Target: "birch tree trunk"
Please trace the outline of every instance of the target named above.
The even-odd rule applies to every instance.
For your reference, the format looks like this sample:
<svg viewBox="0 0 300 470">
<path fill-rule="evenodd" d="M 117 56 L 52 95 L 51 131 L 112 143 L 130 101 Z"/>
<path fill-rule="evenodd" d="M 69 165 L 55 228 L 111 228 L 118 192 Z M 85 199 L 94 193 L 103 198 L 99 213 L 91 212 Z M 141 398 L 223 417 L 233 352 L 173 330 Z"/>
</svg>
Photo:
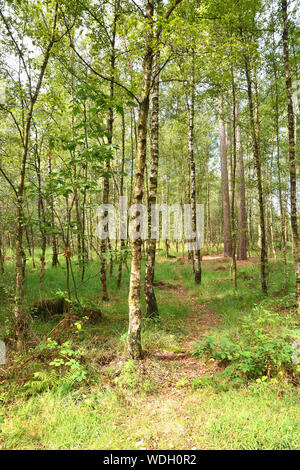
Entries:
<svg viewBox="0 0 300 470">
<path fill-rule="evenodd" d="M 158 308 L 154 288 L 155 254 L 156 256 L 156 239 L 152 238 L 151 232 L 152 228 L 151 221 L 151 206 L 157 203 L 158 168 L 159 162 L 159 79 L 160 57 L 160 53 L 158 49 L 155 56 L 154 75 L 155 76 L 153 84 L 152 95 L 152 108 L 151 125 L 150 148 L 150 183 L 148 203 L 148 244 L 144 293 L 145 291 L 146 311 L 146 316 L 150 318 L 159 317 Z"/>
<path fill-rule="evenodd" d="M 144 191 L 144 175 L 146 160 L 147 128 L 147 121 L 149 109 L 149 97 L 151 86 L 151 79 L 153 59 L 153 51 L 152 47 L 153 37 L 153 26 L 154 0 L 147 0 L 146 11 L 146 15 L 147 25 L 145 35 L 145 52 L 143 66 L 143 81 L 141 97 L 139 103 L 138 133 L 137 144 L 137 152 L 134 181 L 133 196 L 133 204 L 142 204 Z M 140 302 L 141 278 L 141 248 L 142 242 L 141 238 L 132 239 L 132 256 L 129 295 L 128 303 L 129 305 L 129 327 L 127 339 L 127 347 L 129 355 L 134 359 L 141 358 L 142 354 L 141 336 L 142 316 Z"/>
</svg>

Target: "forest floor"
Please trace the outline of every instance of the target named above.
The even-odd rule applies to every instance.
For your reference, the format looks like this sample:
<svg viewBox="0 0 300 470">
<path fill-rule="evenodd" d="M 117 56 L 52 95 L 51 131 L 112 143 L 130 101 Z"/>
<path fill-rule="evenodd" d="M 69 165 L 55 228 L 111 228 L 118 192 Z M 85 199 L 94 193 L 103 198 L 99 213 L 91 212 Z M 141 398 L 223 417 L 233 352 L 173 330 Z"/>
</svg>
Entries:
<svg viewBox="0 0 300 470">
<path fill-rule="evenodd" d="M 87 377 L 77 383 L 68 380 L 69 374 L 61 366 L 53 364 L 34 348 L 26 357 L 16 357 L 9 353 L 8 363 L 0 376 L 0 416 L 4 419 L 1 425 L 0 448 L 5 449 L 300 449 L 300 410 L 299 389 L 287 376 L 279 372 L 275 379 L 246 380 L 237 386 L 208 381 L 222 375 L 226 365 L 212 357 L 194 355 L 198 342 L 210 336 L 239 339 L 241 322 L 255 309 L 261 309 L 264 315 L 279 315 L 281 329 L 286 328 L 286 322 L 293 322 L 295 313 L 291 294 L 293 279 L 289 266 L 289 284 L 283 289 L 283 265 L 277 261 L 270 263 L 269 296 L 261 294 L 259 283 L 259 267 L 256 257 L 238 264 L 238 289 L 234 291 L 230 277 L 230 261 L 217 255 L 203 257 L 203 281 L 200 287 L 194 284 L 191 265 L 174 253 L 168 260 L 162 255 L 158 256 L 156 274 L 156 290 L 161 322 L 146 321 L 143 331 L 144 360 L 135 362 L 125 358 L 123 341 L 126 337 L 127 313 L 128 274 L 125 270 L 121 289 L 115 289 L 117 272 L 107 279 L 111 300 L 101 305 L 103 319 L 93 326 L 84 320 L 68 331 L 57 333 L 58 318 L 45 321 L 35 317 L 34 324 L 35 333 L 45 342 L 49 338 L 59 343 L 68 340 L 69 357 L 76 359 L 75 351 L 81 351 L 80 367 L 87 371 Z M 65 289 L 65 268 L 47 269 L 43 287 L 39 285 L 39 269 L 29 266 L 25 290 L 28 307 L 38 300 Z M 81 284 L 79 271 L 75 273 L 80 299 L 84 305 L 99 307 L 99 263 L 95 261 L 88 266 L 85 281 Z M 6 298 L 13 275 L 12 267 L 1 286 L 3 299 L 0 308 L 0 317 L 4 332 L 8 322 L 9 302 Z"/>
</svg>

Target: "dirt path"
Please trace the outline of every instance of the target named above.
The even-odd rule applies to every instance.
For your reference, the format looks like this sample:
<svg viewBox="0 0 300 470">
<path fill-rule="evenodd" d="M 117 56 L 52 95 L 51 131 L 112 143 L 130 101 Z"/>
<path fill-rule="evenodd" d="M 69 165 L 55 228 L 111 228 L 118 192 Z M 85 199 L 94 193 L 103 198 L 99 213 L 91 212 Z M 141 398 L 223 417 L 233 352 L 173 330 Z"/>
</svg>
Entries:
<svg viewBox="0 0 300 470">
<path fill-rule="evenodd" d="M 203 336 L 209 332 L 212 328 L 220 320 L 215 313 L 211 311 L 207 305 L 198 303 L 196 298 L 189 295 L 182 285 L 163 285 L 163 282 L 160 287 L 170 289 L 174 292 L 174 295 L 178 298 L 178 302 L 185 307 L 188 305 L 192 313 L 185 318 L 185 327 L 187 331 L 187 335 L 179 342 L 180 348 L 183 352 L 173 352 L 162 349 L 150 351 L 150 360 L 159 361 L 162 367 L 164 380 L 168 389 L 172 388 L 176 384 L 183 379 L 192 380 L 200 376 L 207 375 L 212 375 L 219 370 L 216 364 L 208 365 L 201 361 L 193 355 L 193 346 L 195 342 L 200 341 Z"/>
</svg>

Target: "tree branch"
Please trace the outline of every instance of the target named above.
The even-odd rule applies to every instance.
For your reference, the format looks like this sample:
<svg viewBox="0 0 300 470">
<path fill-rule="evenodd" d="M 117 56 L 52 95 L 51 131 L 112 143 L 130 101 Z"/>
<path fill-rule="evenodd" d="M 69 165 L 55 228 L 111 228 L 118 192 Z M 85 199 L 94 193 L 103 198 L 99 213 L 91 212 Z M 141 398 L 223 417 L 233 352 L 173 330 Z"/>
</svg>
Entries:
<svg viewBox="0 0 300 470">
<path fill-rule="evenodd" d="M 31 78 L 27 68 L 23 53 L 22 52 L 12 33 L 9 25 L 0 8 L 0 15 L 4 23 L 8 33 L 11 39 L 17 50 L 19 57 L 20 57 L 24 67 L 25 72 L 27 76 L 29 84 L 30 96 L 31 94 Z"/>
<path fill-rule="evenodd" d="M 144 18 L 146 18 L 146 15 L 145 14 L 138 4 L 133 0 L 131 0 L 132 2 L 139 11 Z"/>
<path fill-rule="evenodd" d="M 168 19 L 169 19 L 170 16 L 174 10 L 183 0 L 176 0 L 173 6 L 171 6 L 169 10 L 167 12 L 165 18 Z"/>
<path fill-rule="evenodd" d="M 74 46 L 70 37 L 70 46 L 75 53 L 78 57 L 93 73 L 101 78 L 106 81 L 113 83 L 118 86 L 125 90 L 130 96 L 136 100 L 138 104 L 141 104 L 139 100 L 133 92 L 131 91 L 124 85 L 114 79 L 105 76 L 99 72 L 95 70 L 93 66 L 92 66 L 87 62 L 85 60 L 79 53 Z"/>
<path fill-rule="evenodd" d="M 12 182 L 1 167 L 0 168 L 0 172 L 9 184 L 15 193 L 16 195 L 16 197 L 18 197 L 18 193 L 16 188 Z"/>
</svg>

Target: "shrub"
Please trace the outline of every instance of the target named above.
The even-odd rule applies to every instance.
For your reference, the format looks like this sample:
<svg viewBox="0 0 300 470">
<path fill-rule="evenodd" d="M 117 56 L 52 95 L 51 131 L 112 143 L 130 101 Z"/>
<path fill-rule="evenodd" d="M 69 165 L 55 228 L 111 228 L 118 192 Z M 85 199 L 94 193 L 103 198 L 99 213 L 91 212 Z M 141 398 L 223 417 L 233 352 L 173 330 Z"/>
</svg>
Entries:
<svg viewBox="0 0 300 470">
<path fill-rule="evenodd" d="M 205 356 L 215 359 L 220 365 L 225 367 L 224 371 L 213 378 L 201 378 L 194 381 L 193 385 L 201 385 L 201 383 L 216 381 L 235 384 L 237 385 L 249 380 L 258 379 L 262 377 L 276 377 L 279 373 L 283 371 L 294 376 L 300 371 L 300 368 L 293 365 L 292 360 L 294 349 L 292 344 L 294 339 L 299 338 L 299 330 L 295 329 L 295 324 L 292 318 L 287 318 L 283 319 L 279 314 L 267 310 L 263 308 L 257 308 L 242 321 L 235 337 L 224 337 L 210 336 L 195 345 L 195 349 L 194 354 L 198 356 Z"/>
<path fill-rule="evenodd" d="M 23 389 L 26 395 L 35 395 L 52 389 L 56 390 L 62 386 L 66 391 L 70 391 L 80 384 L 88 380 L 89 372 L 86 370 L 81 362 L 83 354 L 79 351 L 73 349 L 69 341 L 61 345 L 49 338 L 46 342 L 40 344 L 37 348 L 40 352 L 39 357 L 42 363 L 35 363 L 35 369 L 37 369 L 26 382 Z M 46 369 L 44 362 L 45 360 L 47 364 Z"/>
</svg>

